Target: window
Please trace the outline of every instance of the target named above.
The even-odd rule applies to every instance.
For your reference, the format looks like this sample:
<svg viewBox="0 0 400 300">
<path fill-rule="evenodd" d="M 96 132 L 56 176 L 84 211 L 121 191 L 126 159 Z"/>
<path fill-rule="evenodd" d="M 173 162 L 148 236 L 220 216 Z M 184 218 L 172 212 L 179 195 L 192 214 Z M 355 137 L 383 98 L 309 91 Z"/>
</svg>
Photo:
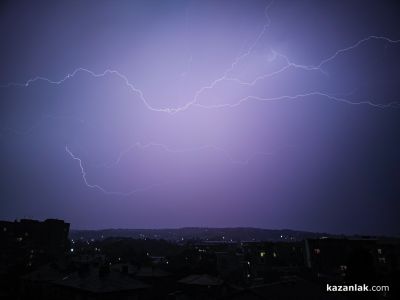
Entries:
<svg viewBox="0 0 400 300">
<path fill-rule="evenodd" d="M 321 251 L 320 250 L 319 248 L 315 248 L 314 250 L 314 254 L 317 255 L 319 255 Z"/>
</svg>

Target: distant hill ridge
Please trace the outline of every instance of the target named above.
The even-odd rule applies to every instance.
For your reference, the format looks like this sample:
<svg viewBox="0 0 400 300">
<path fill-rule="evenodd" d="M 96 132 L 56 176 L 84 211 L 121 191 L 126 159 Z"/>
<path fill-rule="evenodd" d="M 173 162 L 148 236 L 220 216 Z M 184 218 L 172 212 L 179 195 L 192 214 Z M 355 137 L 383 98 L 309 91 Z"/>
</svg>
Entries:
<svg viewBox="0 0 400 300">
<path fill-rule="evenodd" d="M 162 239 L 172 241 L 202 240 L 205 241 L 224 241 L 228 242 L 233 241 L 299 241 L 309 238 L 338 237 L 346 237 L 343 235 L 337 235 L 325 233 L 321 233 L 284 229 L 280 230 L 274 229 L 266 229 L 247 227 L 208 228 L 206 227 L 186 227 L 182 228 L 150 229 L 113 229 L 91 230 L 70 230 L 70 238 L 75 239 L 102 239 L 112 237 L 122 237 L 140 239 Z"/>
</svg>

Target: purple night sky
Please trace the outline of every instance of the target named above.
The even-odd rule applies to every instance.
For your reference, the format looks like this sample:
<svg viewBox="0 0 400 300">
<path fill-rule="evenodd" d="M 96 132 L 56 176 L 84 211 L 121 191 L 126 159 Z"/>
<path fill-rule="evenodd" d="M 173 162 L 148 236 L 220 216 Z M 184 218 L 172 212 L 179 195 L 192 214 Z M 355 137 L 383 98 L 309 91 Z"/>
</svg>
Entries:
<svg viewBox="0 0 400 300">
<path fill-rule="evenodd" d="M 219 227 L 242 226 L 350 233 L 400 235 L 400 25 L 398 19 L 400 7 L 395 1 L 248 1 L 143 0 L 133 1 L 5 1 L 0 4 L 0 162 L 0 219 L 33 218 L 60 218 L 72 223 L 72 228 L 101 228 L 114 227 L 147 228 L 197 226 Z"/>
</svg>

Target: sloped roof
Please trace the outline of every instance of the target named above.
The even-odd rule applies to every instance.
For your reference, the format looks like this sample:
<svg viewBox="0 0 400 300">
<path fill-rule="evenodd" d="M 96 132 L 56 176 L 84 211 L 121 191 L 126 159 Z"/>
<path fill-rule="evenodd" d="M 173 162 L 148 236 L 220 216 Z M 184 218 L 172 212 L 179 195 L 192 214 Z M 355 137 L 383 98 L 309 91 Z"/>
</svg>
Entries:
<svg viewBox="0 0 400 300">
<path fill-rule="evenodd" d="M 172 275 L 170 273 L 159 268 L 149 267 L 142 267 L 136 272 L 135 276 L 140 277 L 164 277 Z"/>
<path fill-rule="evenodd" d="M 179 283 L 191 285 L 211 286 L 217 286 L 222 284 L 224 280 L 205 274 L 202 275 L 190 275 L 178 281 Z"/>
<path fill-rule="evenodd" d="M 56 285 L 97 293 L 104 293 L 120 291 L 126 291 L 142 289 L 148 288 L 149 286 L 139 281 L 112 270 L 108 273 L 100 277 L 98 272 L 91 271 L 83 276 L 76 272 L 59 280 L 55 282 Z"/>
<path fill-rule="evenodd" d="M 55 281 L 61 279 L 64 275 L 64 273 L 57 268 L 49 264 L 47 264 L 34 271 L 23 276 L 22 279 L 32 281 L 39 281 L 48 282 Z"/>
</svg>

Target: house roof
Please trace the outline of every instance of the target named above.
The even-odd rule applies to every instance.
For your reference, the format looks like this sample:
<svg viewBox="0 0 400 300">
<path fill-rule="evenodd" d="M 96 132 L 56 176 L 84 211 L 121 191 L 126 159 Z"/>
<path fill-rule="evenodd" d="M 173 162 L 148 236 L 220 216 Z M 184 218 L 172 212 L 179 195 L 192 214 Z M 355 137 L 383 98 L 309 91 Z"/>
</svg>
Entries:
<svg viewBox="0 0 400 300">
<path fill-rule="evenodd" d="M 191 285 L 210 286 L 217 286 L 222 284 L 223 280 L 220 279 L 206 274 L 201 274 L 203 275 L 190 275 L 178 281 L 179 283 Z"/>
<path fill-rule="evenodd" d="M 23 276 L 22 279 L 30 281 L 38 281 L 49 282 L 61 279 L 64 275 L 65 276 L 63 272 L 58 268 L 57 269 L 54 265 L 47 264 L 34 271 Z"/>
<path fill-rule="evenodd" d="M 171 275 L 170 273 L 159 268 L 149 267 L 142 267 L 136 272 L 135 276 L 140 277 L 166 277 Z"/>
<path fill-rule="evenodd" d="M 91 271 L 83 275 L 81 275 L 77 272 L 67 276 L 55 282 L 56 285 L 87 291 L 95 293 L 104 293 L 120 291 L 127 291 L 143 289 L 148 288 L 149 286 L 139 281 L 115 271 L 111 270 L 99 277 L 99 272 Z"/>
</svg>

